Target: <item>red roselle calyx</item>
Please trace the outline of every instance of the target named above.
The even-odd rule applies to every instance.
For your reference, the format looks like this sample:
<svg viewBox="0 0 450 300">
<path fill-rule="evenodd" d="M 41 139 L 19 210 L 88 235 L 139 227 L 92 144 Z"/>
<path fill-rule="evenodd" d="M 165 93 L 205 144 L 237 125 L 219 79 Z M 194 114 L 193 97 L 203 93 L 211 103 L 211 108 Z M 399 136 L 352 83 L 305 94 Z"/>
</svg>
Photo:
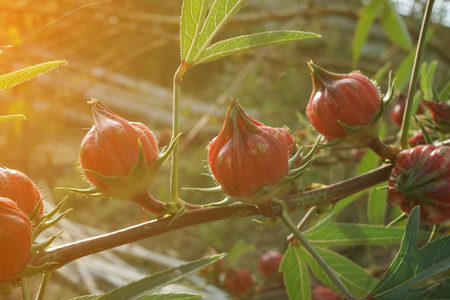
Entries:
<svg viewBox="0 0 450 300">
<path fill-rule="evenodd" d="M 428 109 L 430 112 L 434 123 L 432 127 L 436 130 L 443 133 L 447 133 L 450 132 L 450 105 L 449 103 L 441 102 L 437 102 L 425 101 L 424 99 L 423 103 Z"/>
<path fill-rule="evenodd" d="M 329 141 L 340 139 L 353 144 L 368 144 L 372 139 L 377 138 L 383 108 L 379 90 L 371 80 L 358 72 L 354 72 L 347 74 L 339 74 L 330 72 L 323 69 L 309 61 L 308 65 L 311 71 L 313 86 L 313 91 L 309 102 L 306 109 L 306 114 L 307 118 L 314 128 L 323 135 Z"/>
<path fill-rule="evenodd" d="M 32 230 L 30 222 L 28 218 L 15 202 L 7 198 L 0 197 L 0 283 L 17 277 L 21 271 L 25 269 L 29 261 L 31 256 Z"/>
<path fill-rule="evenodd" d="M 104 195 L 120 199 L 135 201 L 154 213 L 162 213 L 163 208 L 158 203 L 157 208 L 149 208 L 153 205 L 145 205 L 142 201 L 158 201 L 146 196 L 154 181 L 160 168 L 172 151 L 177 139 L 175 139 L 164 153 L 159 154 L 156 139 L 150 129 L 141 123 L 128 121 L 113 112 L 98 100 L 92 99 L 91 103 L 94 120 L 94 125 L 82 140 L 80 150 L 80 163 L 86 177 L 94 187 L 84 190 L 71 189 L 71 190 L 92 195 Z"/>
<path fill-rule="evenodd" d="M 399 127 L 401 127 L 403 119 L 403 117 L 406 105 L 406 96 L 402 94 L 399 94 L 397 98 L 394 106 L 391 112 L 390 116 L 392 121 Z M 417 109 L 416 115 L 417 114 L 423 114 L 424 112 L 424 107 L 422 103 L 420 103 Z"/>
<path fill-rule="evenodd" d="M 268 251 L 261 256 L 258 263 L 258 268 L 264 278 L 271 280 L 276 280 L 282 278 L 282 274 L 279 271 L 280 265 L 282 261 L 283 255 L 280 253 L 276 251 Z"/>
<path fill-rule="evenodd" d="M 298 153 L 290 159 L 290 155 L 295 142 L 287 129 L 269 127 L 249 117 L 239 105 L 236 100 L 231 100 L 224 125 L 218 136 L 210 142 L 209 147 L 208 161 L 212 173 L 224 192 L 242 202 L 252 204 L 260 204 L 292 189 L 291 183 L 300 177 L 300 173 L 304 171 L 306 162 L 311 161 L 310 157 L 303 160 L 304 165 L 295 169 L 302 161 Z"/>
<path fill-rule="evenodd" d="M 426 223 L 437 224 L 450 219 L 450 147 L 446 146 L 440 146 L 428 145 L 426 146 L 420 146 L 400 152 L 397 158 L 389 180 L 389 188 L 388 193 L 389 201 L 398 206 L 408 215 L 414 206 L 420 205 L 421 221 Z"/>
<path fill-rule="evenodd" d="M 0 166 L 0 197 L 4 197 L 13 200 L 24 213 L 29 216 L 37 206 L 41 199 L 41 195 L 38 188 L 27 175 L 19 171 L 7 168 L 1 165 Z M 42 201 L 36 217 L 37 218 L 42 215 L 44 210 L 44 205 Z"/>
</svg>

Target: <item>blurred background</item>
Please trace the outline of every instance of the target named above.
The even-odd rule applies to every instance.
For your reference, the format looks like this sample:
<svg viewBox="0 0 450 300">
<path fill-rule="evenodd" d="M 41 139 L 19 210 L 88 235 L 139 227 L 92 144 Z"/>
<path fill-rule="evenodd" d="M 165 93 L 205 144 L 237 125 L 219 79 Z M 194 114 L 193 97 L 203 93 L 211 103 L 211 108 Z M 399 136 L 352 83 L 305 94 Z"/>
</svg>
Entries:
<svg viewBox="0 0 450 300">
<path fill-rule="evenodd" d="M 92 97 L 97 98 L 123 117 L 146 124 L 157 136 L 162 147 L 170 140 L 172 99 L 171 91 L 173 75 L 179 64 L 179 15 L 182 1 L 142 0 L 118 0 L 102 1 L 80 0 L 0 0 L 0 73 L 6 73 L 35 64 L 52 60 L 68 60 L 68 65 L 0 93 L 0 115 L 19 113 L 26 115 L 27 120 L 2 124 L 0 139 L 0 164 L 25 172 L 40 186 L 49 202 L 58 203 L 67 193 L 54 189 L 61 186 L 83 188 L 89 185 L 80 178 L 78 168 L 78 146 L 92 124 L 90 107 L 86 102 Z M 232 19 L 219 35 L 220 39 L 254 32 L 282 29 L 300 30 L 318 33 L 323 37 L 255 51 L 194 67 L 184 76 L 182 87 L 181 151 L 180 182 L 182 187 L 208 187 L 213 185 L 206 166 L 208 142 L 220 131 L 229 97 L 238 98 L 248 114 L 266 124 L 275 127 L 288 126 L 299 139 L 308 142 L 309 129 L 296 112 L 303 114 L 312 89 L 310 77 L 306 62 L 310 60 L 329 70 L 345 73 L 358 69 L 371 78 L 384 65 L 398 76 L 397 90 L 406 93 L 415 45 L 418 38 L 425 2 L 421 0 L 396 0 L 389 3 L 404 26 L 406 34 L 400 35 L 379 17 L 375 21 L 357 59 L 352 48 L 359 12 L 369 1 L 338 1 L 250 0 L 247 6 Z M 103 278 L 102 266 L 97 271 L 84 267 L 90 264 L 84 258 L 72 264 L 70 271 L 62 271 L 54 277 L 50 286 L 55 299 L 65 299 L 79 295 L 107 290 L 183 260 L 200 259 L 210 246 L 227 253 L 236 244 L 249 248 L 234 264 L 256 271 L 258 257 L 267 250 L 284 251 L 288 232 L 279 224 L 264 226 L 248 219 L 237 219 L 184 229 L 135 243 L 142 255 L 130 255 L 131 250 L 112 253 L 117 258 L 97 257 L 107 265 L 120 258 L 124 264 L 119 268 L 132 270 L 136 273 L 125 275 L 119 270 L 117 280 Z M 71 194 L 67 206 L 75 208 L 67 218 L 68 233 L 62 239 L 66 241 L 96 235 L 99 230 L 112 231 L 153 218 L 134 204 L 112 199 L 91 199 Z M 423 59 L 427 61 L 437 60 L 436 86 L 439 91 L 449 79 L 450 2 L 436 0 Z M 354 175 L 360 156 L 354 150 L 345 149 L 322 160 L 305 178 L 305 184 L 314 181 L 329 184 Z M 168 199 L 169 167 L 167 163 L 152 190 L 154 196 L 163 201 Z M 360 201 L 341 213 L 340 219 L 352 222 L 365 222 L 364 216 L 358 214 L 365 201 Z M 182 199 L 200 204 L 221 200 L 213 197 L 181 192 Z M 342 249 L 348 256 L 364 266 L 357 249 Z M 398 129 L 387 119 L 388 136 L 394 136 Z M 387 73 L 380 82 L 381 91 L 387 90 Z M 299 218 L 306 212 L 298 210 L 295 217 Z"/>
</svg>

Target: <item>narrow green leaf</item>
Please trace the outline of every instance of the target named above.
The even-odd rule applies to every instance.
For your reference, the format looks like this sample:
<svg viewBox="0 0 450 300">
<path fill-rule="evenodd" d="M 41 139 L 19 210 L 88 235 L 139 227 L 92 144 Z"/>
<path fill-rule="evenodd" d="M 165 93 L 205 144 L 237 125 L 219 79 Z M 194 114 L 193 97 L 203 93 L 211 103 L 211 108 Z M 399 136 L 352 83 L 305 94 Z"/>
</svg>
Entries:
<svg viewBox="0 0 450 300">
<path fill-rule="evenodd" d="M 411 72 L 414 60 L 415 55 L 415 51 L 411 51 L 403 60 L 400 64 L 395 73 L 395 76 L 397 79 L 394 84 L 395 86 L 395 90 L 399 91 L 404 89 L 408 84 L 410 80 L 411 76 Z"/>
<path fill-rule="evenodd" d="M 435 73 L 437 66 L 437 61 L 433 61 L 428 65 L 427 61 L 422 64 L 420 72 L 421 72 L 420 79 L 420 86 L 423 93 L 423 96 L 424 100 L 432 101 L 433 97 L 433 84 Z"/>
<path fill-rule="evenodd" d="M 202 27 L 203 23 L 209 4 L 210 0 L 184 0 L 183 2 L 180 23 L 180 46 L 181 60 L 185 60 L 189 56 L 197 53 L 192 53 L 195 42 Z"/>
<path fill-rule="evenodd" d="M 233 264 L 239 260 L 244 254 L 250 252 L 254 250 L 255 246 L 252 244 L 247 243 L 243 240 L 238 240 L 233 246 L 230 250 L 227 257 L 227 262 L 231 264 Z"/>
<path fill-rule="evenodd" d="M 212 5 L 197 39 L 195 41 L 194 47 L 192 51 L 186 60 L 188 63 L 195 64 L 197 63 L 199 57 L 203 55 L 203 51 L 210 45 L 212 41 L 215 36 L 223 27 L 235 13 L 236 13 L 246 4 L 248 0 L 215 0 Z"/>
<path fill-rule="evenodd" d="M 351 292 L 358 297 L 363 297 L 367 295 L 377 283 L 377 279 L 368 274 L 363 268 L 337 253 L 317 246 L 316 249 L 319 253 L 335 272 Z M 325 284 L 337 290 L 337 287 L 331 281 L 328 276 L 314 259 L 308 254 L 304 248 L 301 248 L 305 254 L 307 262 L 316 277 Z"/>
<path fill-rule="evenodd" d="M 121 300 L 125 299 L 130 300 L 137 300 L 147 295 L 164 286 L 172 283 L 195 272 L 216 261 L 226 256 L 226 254 L 213 255 L 213 256 L 188 263 L 178 267 L 169 269 L 149 276 L 116 289 L 106 294 L 100 295 L 89 295 L 74 299 L 78 300 Z"/>
<path fill-rule="evenodd" d="M 353 44 L 352 48 L 353 52 L 353 61 L 356 63 L 359 59 L 361 54 L 362 48 L 364 44 L 367 39 L 371 27 L 379 9 L 381 1 L 379 0 L 371 0 L 370 3 L 364 6 L 359 13 L 359 17 L 355 32 L 353 39 Z"/>
<path fill-rule="evenodd" d="M 389 39 L 396 44 L 402 48 L 408 51 L 412 49 L 413 45 L 408 29 L 402 17 L 398 14 L 390 0 L 383 0 L 383 7 L 381 15 L 381 22 L 385 32 Z"/>
<path fill-rule="evenodd" d="M 334 221 L 337 214 L 332 214 L 306 231 L 304 232 L 305 236 L 313 245 L 322 247 L 345 246 L 370 245 L 384 245 L 400 243 L 404 232 L 403 228 L 397 227 L 391 227 L 387 228 L 383 226 L 365 224 L 343 223 L 335 223 Z M 425 240 L 429 237 L 429 233 L 420 231 L 420 240 Z"/>
<path fill-rule="evenodd" d="M 420 207 L 416 206 L 411 212 L 409 216 L 402 243 L 396 257 L 387 271 L 381 280 L 375 287 L 371 293 L 373 299 L 407 299 L 411 300 L 418 299 L 448 299 L 450 287 L 450 281 L 448 277 L 441 281 L 436 281 L 429 284 L 429 280 L 435 276 L 450 269 L 450 236 L 446 236 L 430 243 L 419 249 L 417 247 L 417 239 L 419 231 L 420 217 Z"/>
<path fill-rule="evenodd" d="M 264 32 L 240 36 L 220 41 L 208 47 L 198 59 L 198 63 L 213 61 L 227 56 L 258 48 L 267 46 L 278 45 L 310 38 L 320 37 L 320 35 L 314 33 L 297 31 L 272 31 L 270 32 Z"/>
<path fill-rule="evenodd" d="M 203 296 L 201 295 L 192 294 L 184 293 L 163 293 L 159 294 L 149 294 L 138 299 L 141 300 L 194 300 L 203 298 Z"/>
<path fill-rule="evenodd" d="M 283 273 L 285 283 L 287 292 L 290 300 L 296 300 L 311 299 L 311 293 L 309 273 L 306 264 L 306 254 L 302 251 L 300 246 L 295 246 L 289 245 L 289 246 L 285 253 L 281 264 L 280 269 Z"/>
<path fill-rule="evenodd" d="M 27 81 L 39 75 L 54 69 L 60 66 L 68 64 L 66 61 L 50 61 L 43 63 L 39 64 L 6 74 L 0 75 L 0 91 L 14 86 L 25 81 Z"/>
<path fill-rule="evenodd" d="M 0 123 L 5 122 L 12 120 L 22 120 L 26 119 L 24 115 L 20 114 L 16 114 L 12 115 L 6 115 L 0 116 Z"/>
</svg>

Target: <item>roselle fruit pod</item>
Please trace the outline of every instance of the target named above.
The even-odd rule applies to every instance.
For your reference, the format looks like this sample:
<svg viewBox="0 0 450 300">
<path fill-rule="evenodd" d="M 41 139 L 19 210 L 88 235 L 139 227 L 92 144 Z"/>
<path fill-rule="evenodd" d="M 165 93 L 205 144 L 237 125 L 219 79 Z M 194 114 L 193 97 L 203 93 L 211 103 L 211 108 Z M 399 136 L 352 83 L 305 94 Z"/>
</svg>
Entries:
<svg viewBox="0 0 450 300">
<path fill-rule="evenodd" d="M 238 297 L 250 296 L 253 292 L 254 286 L 254 282 L 252 277 L 250 273 L 247 269 L 241 268 L 239 269 L 230 269 L 226 271 L 225 276 L 225 280 L 224 284 L 227 291 L 232 295 Z"/>
<path fill-rule="evenodd" d="M 413 207 L 419 205 L 421 209 L 421 221 L 426 223 L 437 224 L 450 219 L 450 147 L 444 146 L 427 145 L 425 146 L 418 146 L 411 149 L 404 150 L 399 153 L 389 179 L 388 197 L 390 202 L 400 207 L 408 216 Z"/>
<path fill-rule="evenodd" d="M 176 137 L 165 152 L 159 153 L 156 139 L 150 129 L 141 123 L 127 121 L 113 112 L 98 100 L 92 99 L 91 103 L 94 120 L 94 125 L 82 140 L 80 148 L 80 161 L 81 167 L 87 179 L 92 185 L 90 189 L 85 190 L 73 189 L 69 190 L 95 196 L 107 196 L 131 201 L 135 196 L 148 193 L 162 165 L 170 155 L 179 137 Z"/>
<path fill-rule="evenodd" d="M 4 197 L 12 200 L 17 203 L 18 206 L 29 218 L 39 204 L 39 207 L 32 217 L 34 223 L 44 213 L 44 205 L 42 200 L 41 202 L 41 194 L 38 188 L 27 175 L 19 171 L 7 168 L 1 165 L 0 166 L 0 197 Z"/>
<path fill-rule="evenodd" d="M 278 281 L 282 279 L 282 275 L 279 271 L 279 270 L 283 256 L 282 254 L 276 251 L 268 251 L 261 256 L 258 262 L 258 270 L 260 271 L 264 278 L 274 281 Z"/>
<path fill-rule="evenodd" d="M 391 111 L 390 117 L 393 122 L 399 127 L 401 127 L 403 121 L 403 117 L 406 106 L 406 96 L 403 94 L 399 94 Z M 418 106 L 416 114 L 423 114 L 424 112 L 424 107 L 422 103 L 422 101 Z"/>
<path fill-rule="evenodd" d="M 306 116 L 310 123 L 319 133 L 323 134 L 326 140 L 330 142 L 337 140 L 341 140 L 351 144 L 365 145 L 375 138 L 377 138 L 384 106 L 384 103 L 380 96 L 380 93 L 377 87 L 370 79 L 358 72 L 354 72 L 347 74 L 339 74 L 330 72 L 323 69 L 309 61 L 308 65 L 311 71 L 313 86 L 313 91 L 306 109 Z"/>
<path fill-rule="evenodd" d="M 208 148 L 208 161 L 211 172 L 225 194 L 239 201 L 250 204 L 260 204 L 275 196 L 279 196 L 287 186 L 279 185 L 280 181 L 290 173 L 290 165 L 296 166 L 301 160 L 299 155 L 290 163 L 290 157 L 294 144 L 294 140 L 286 128 L 273 128 L 251 118 L 244 111 L 238 104 L 237 100 L 231 100 L 224 124 L 218 136 L 211 141 Z"/>
<path fill-rule="evenodd" d="M 312 300 L 339 300 L 341 299 L 337 293 L 332 289 L 328 287 L 324 286 L 316 286 L 312 289 L 312 293 L 311 296 Z"/>
<path fill-rule="evenodd" d="M 18 276 L 25 268 L 30 260 L 31 256 L 32 232 L 32 226 L 27 216 L 13 200 L 4 197 L 0 197 L 0 283 L 3 282 L 8 281 Z"/>
<path fill-rule="evenodd" d="M 431 113 L 432 119 L 431 126 L 433 129 L 442 133 L 450 133 L 450 104 L 443 102 L 439 102 L 425 101 L 424 99 L 423 103 Z"/>
</svg>

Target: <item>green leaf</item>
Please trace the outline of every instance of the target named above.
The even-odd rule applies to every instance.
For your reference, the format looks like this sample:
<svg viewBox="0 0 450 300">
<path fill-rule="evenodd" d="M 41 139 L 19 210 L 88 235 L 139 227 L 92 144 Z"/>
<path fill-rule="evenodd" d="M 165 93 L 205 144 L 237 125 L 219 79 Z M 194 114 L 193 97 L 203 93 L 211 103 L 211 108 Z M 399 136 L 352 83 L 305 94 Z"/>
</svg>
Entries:
<svg viewBox="0 0 450 300">
<path fill-rule="evenodd" d="M 232 265 L 233 264 L 238 261 L 240 257 L 246 253 L 253 251 L 255 247 L 253 244 L 246 243 L 244 240 L 238 240 L 233 246 L 230 250 L 227 257 L 227 262 Z"/>
<path fill-rule="evenodd" d="M 411 76 L 412 68 L 414 60 L 415 55 L 415 51 L 411 51 L 403 60 L 400 64 L 395 73 L 395 76 L 397 79 L 394 84 L 395 86 L 395 90 L 399 91 L 404 89 L 408 84 L 410 80 Z"/>
<path fill-rule="evenodd" d="M 337 253 L 320 247 L 316 247 L 317 251 L 336 273 L 337 275 L 353 294 L 358 297 L 363 297 L 367 295 L 377 283 L 377 279 L 368 274 L 365 270 L 353 262 Z M 337 290 L 337 288 L 320 266 L 307 252 L 304 248 L 301 248 L 305 255 L 308 264 L 316 277 L 325 284 Z"/>
<path fill-rule="evenodd" d="M 410 300 L 417 299 L 449 299 L 450 281 L 448 277 L 442 280 L 429 283 L 431 278 L 445 271 L 450 269 L 450 236 L 446 236 L 429 243 L 420 249 L 417 248 L 417 239 L 419 231 L 420 217 L 420 207 L 416 206 L 411 212 L 407 224 L 401 245 L 396 257 L 384 276 L 371 293 L 374 299 L 406 299 Z"/>
<path fill-rule="evenodd" d="M 342 223 L 335 223 L 336 214 L 332 214 L 325 219 L 318 223 L 313 227 L 304 232 L 305 237 L 315 246 L 325 247 L 342 246 L 373 245 L 382 245 L 395 244 L 401 241 L 403 234 L 403 228 L 397 227 L 391 227 L 387 228 L 382 226 L 364 224 Z M 420 239 L 425 240 L 428 238 L 429 234 L 425 232 L 421 232 Z"/>
<path fill-rule="evenodd" d="M 376 82 L 381 82 L 386 75 L 390 69 L 392 65 L 391 62 L 388 62 L 382 66 L 370 79 Z"/>
<path fill-rule="evenodd" d="M 16 114 L 12 115 L 6 115 L 0 116 L 0 123 L 5 122 L 12 120 L 22 120 L 26 119 L 24 115 L 20 114 Z"/>
<path fill-rule="evenodd" d="M 130 300 L 135 300 L 140 299 L 145 296 L 164 286 L 172 283 L 191 274 L 220 259 L 226 256 L 226 254 L 218 254 L 182 265 L 178 267 L 169 269 L 149 276 L 116 289 L 106 294 L 100 295 L 89 295 L 74 299 L 79 300 L 121 300 L 125 299 Z"/>
<path fill-rule="evenodd" d="M 51 61 L 47 62 L 28 67 L 20 70 L 5 74 L 0 76 L 0 91 L 5 89 L 10 88 L 18 84 L 31 79 L 32 78 L 66 64 L 68 63 L 65 61 Z"/>
<path fill-rule="evenodd" d="M 200 63 L 212 61 L 238 53 L 266 46 L 278 45 L 310 38 L 320 37 L 320 35 L 314 33 L 297 31 L 272 31 L 240 36 L 220 41 L 207 48 L 199 58 L 197 63 Z"/>
<path fill-rule="evenodd" d="M 180 23 L 180 46 L 181 60 L 185 60 L 189 56 L 197 53 L 193 53 L 193 47 L 197 39 L 203 23 L 209 4 L 210 0 L 184 0 L 183 2 Z"/>
<path fill-rule="evenodd" d="M 194 300 L 203 298 L 203 296 L 201 295 L 192 294 L 184 293 L 163 293 L 159 294 L 152 294 L 139 298 L 139 300 Z"/>
<path fill-rule="evenodd" d="M 238 12 L 247 2 L 249 0 L 215 0 L 212 5 L 197 39 L 195 40 L 194 47 L 191 53 L 187 56 L 186 61 L 192 64 L 196 64 L 200 56 L 203 55 L 203 52 L 211 43 L 216 34 L 218 33 L 234 14 Z"/>
<path fill-rule="evenodd" d="M 294 300 L 311 299 L 311 293 L 309 273 L 306 264 L 306 256 L 299 246 L 293 246 L 289 245 L 289 246 L 285 253 L 281 264 L 280 269 L 283 273 L 285 283 L 287 292 L 289 296 L 289 299 Z"/>
<path fill-rule="evenodd" d="M 383 7 L 381 15 L 381 22 L 385 32 L 390 40 L 402 48 L 408 51 L 412 49 L 413 45 L 412 40 L 409 34 L 408 29 L 402 17 L 398 14 L 390 0 L 383 0 Z"/>
<path fill-rule="evenodd" d="M 428 66 L 427 62 L 424 62 L 421 67 L 420 84 L 421 89 L 423 93 L 423 96 L 424 100 L 432 101 L 433 97 L 433 84 L 435 73 L 437 66 L 438 62 L 437 61 L 433 61 Z"/>
<path fill-rule="evenodd" d="M 355 32 L 353 39 L 353 48 L 352 46 L 353 54 L 353 61 L 356 63 L 359 59 L 361 54 L 362 48 L 364 44 L 367 39 L 371 27 L 379 9 L 381 1 L 379 0 L 371 0 L 370 3 L 364 6 L 359 13 L 359 17 Z"/>
</svg>

